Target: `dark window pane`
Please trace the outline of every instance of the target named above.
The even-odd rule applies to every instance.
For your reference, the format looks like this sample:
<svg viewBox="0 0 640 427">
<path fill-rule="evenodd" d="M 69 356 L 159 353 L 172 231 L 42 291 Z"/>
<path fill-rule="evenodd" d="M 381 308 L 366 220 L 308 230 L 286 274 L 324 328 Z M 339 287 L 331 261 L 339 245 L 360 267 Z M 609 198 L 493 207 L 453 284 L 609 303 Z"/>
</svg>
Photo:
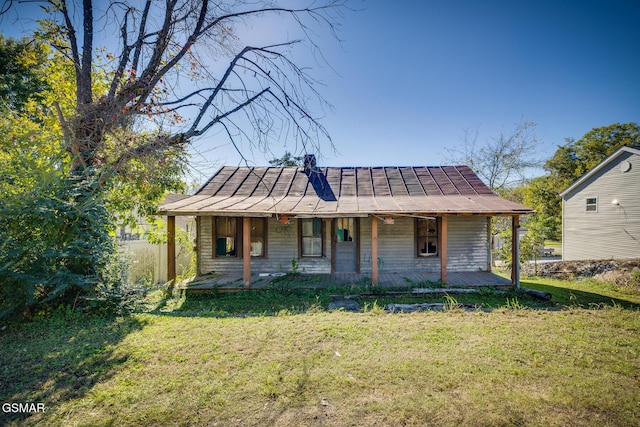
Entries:
<svg viewBox="0 0 640 427">
<path fill-rule="evenodd" d="M 437 255 L 437 246 L 438 242 L 437 227 L 437 219 L 431 219 L 419 218 L 417 221 L 417 246 L 418 256 L 432 256 Z"/>
</svg>

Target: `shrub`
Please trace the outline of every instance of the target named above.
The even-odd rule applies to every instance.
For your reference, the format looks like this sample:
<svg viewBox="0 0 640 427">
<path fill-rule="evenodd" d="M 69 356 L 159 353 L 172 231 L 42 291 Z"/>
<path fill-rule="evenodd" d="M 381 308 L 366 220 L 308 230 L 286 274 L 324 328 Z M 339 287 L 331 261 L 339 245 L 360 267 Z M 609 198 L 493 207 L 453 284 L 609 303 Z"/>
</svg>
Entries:
<svg viewBox="0 0 640 427">
<path fill-rule="evenodd" d="M 93 304 L 110 301 L 117 297 L 121 283 L 117 259 L 117 248 L 111 227 L 112 221 L 102 198 L 87 191 L 86 183 L 78 184 L 57 177 L 37 184 L 25 193 L 0 196 L 0 318 L 20 310 L 27 313 L 36 306 L 67 304 L 75 307 L 80 301 Z"/>
</svg>

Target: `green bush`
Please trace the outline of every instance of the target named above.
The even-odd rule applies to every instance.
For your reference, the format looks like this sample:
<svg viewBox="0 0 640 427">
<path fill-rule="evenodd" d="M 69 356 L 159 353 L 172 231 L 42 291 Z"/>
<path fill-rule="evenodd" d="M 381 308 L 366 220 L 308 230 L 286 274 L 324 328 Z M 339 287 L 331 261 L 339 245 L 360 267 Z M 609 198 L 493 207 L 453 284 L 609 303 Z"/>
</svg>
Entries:
<svg viewBox="0 0 640 427">
<path fill-rule="evenodd" d="M 73 307 L 112 301 L 117 298 L 121 282 L 117 261 L 117 247 L 111 228 L 112 221 L 101 197 L 90 193 L 86 183 L 79 184 L 57 177 L 34 185 L 29 191 L 17 194 L 0 195 L 0 319 L 18 311 L 28 312 L 37 307 L 69 304 Z"/>
</svg>

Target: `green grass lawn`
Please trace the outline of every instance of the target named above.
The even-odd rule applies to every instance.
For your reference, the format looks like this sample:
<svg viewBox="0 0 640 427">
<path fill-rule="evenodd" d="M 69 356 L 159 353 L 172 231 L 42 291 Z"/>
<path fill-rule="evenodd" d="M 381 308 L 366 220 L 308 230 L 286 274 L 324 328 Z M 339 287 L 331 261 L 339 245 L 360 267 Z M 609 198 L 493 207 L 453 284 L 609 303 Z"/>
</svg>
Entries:
<svg viewBox="0 0 640 427">
<path fill-rule="evenodd" d="M 378 308 L 382 303 L 409 300 L 416 302 L 445 301 L 442 296 L 432 298 L 382 295 L 360 301 L 369 308 L 363 313 L 327 312 L 325 308 L 335 290 L 319 293 L 304 291 L 249 293 L 215 296 L 184 296 L 165 301 L 152 311 L 114 318 L 94 317 L 68 312 L 22 324 L 0 324 L 0 404 L 19 402 L 44 403 L 47 411 L 26 416 L 0 412 L 0 425 L 178 426 L 208 425 L 438 425 L 628 426 L 640 424 L 640 297 L 590 282 L 562 282 L 523 279 L 523 286 L 552 292 L 554 302 L 538 301 L 522 294 L 486 294 L 455 297 L 460 302 L 477 305 L 478 309 L 391 315 Z"/>
</svg>

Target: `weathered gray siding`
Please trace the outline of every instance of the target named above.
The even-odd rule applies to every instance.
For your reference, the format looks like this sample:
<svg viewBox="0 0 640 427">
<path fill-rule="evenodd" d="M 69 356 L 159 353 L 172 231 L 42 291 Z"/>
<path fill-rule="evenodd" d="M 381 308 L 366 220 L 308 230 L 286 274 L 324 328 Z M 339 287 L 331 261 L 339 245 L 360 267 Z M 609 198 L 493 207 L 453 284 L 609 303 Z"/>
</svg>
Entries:
<svg viewBox="0 0 640 427">
<path fill-rule="evenodd" d="M 392 272 L 401 273 L 408 270 L 416 270 L 428 272 L 440 272 L 440 257 L 423 257 L 419 258 L 415 256 L 414 227 L 415 219 L 407 217 L 405 218 L 396 218 L 393 225 L 385 225 L 380 221 L 378 225 L 378 267 L 380 272 Z M 361 273 L 371 273 L 371 218 L 361 218 Z"/>
<path fill-rule="evenodd" d="M 271 217 L 268 221 L 268 258 L 251 258 L 252 272 L 291 272 L 293 258 L 297 260 L 299 270 L 309 273 L 331 273 L 331 220 L 325 220 L 325 258 L 298 258 L 297 220 L 292 218 L 289 225 L 283 225 Z M 440 257 L 415 257 L 414 218 L 396 218 L 394 225 L 385 225 L 380 222 L 378 226 L 378 259 L 380 272 L 394 272 L 401 273 L 408 270 L 431 272 L 440 272 Z M 448 218 L 448 271 L 486 271 L 488 267 L 487 251 L 488 247 L 486 216 L 453 216 Z M 199 251 L 200 270 L 202 274 L 214 271 L 224 273 L 242 273 L 243 265 L 241 258 L 212 258 L 212 217 L 200 217 L 200 253 Z M 371 218 L 360 218 L 360 265 L 362 273 L 371 273 Z"/>
<path fill-rule="evenodd" d="M 640 156 L 632 153 L 623 153 L 563 198 L 563 260 L 618 259 L 640 258 Z M 586 198 L 598 197 L 597 212 L 587 212 L 585 206 Z M 630 161 L 631 169 L 625 173 L 621 171 L 619 164 L 624 161 Z M 618 200 L 619 206 L 613 205 L 612 200 Z"/>
<path fill-rule="evenodd" d="M 448 263 L 447 267 L 448 271 L 488 271 L 489 263 L 489 243 L 487 231 L 487 217 L 477 216 L 448 217 Z"/>
<path fill-rule="evenodd" d="M 440 272 L 440 257 L 415 257 L 414 227 L 415 219 L 408 218 L 395 218 L 394 225 L 385 225 L 380 222 L 378 226 L 378 259 L 380 272 L 399 272 L 413 270 L 428 272 Z M 448 218 L 448 271 L 488 271 L 488 245 L 486 216 L 453 216 Z M 361 272 L 371 272 L 371 218 L 362 218 L 361 223 Z"/>
<path fill-rule="evenodd" d="M 292 268 L 292 260 L 296 259 L 300 271 L 311 273 L 331 273 L 330 250 L 330 227 L 326 226 L 325 246 L 326 258 L 304 258 L 298 259 L 297 220 L 292 218 L 289 224 L 283 225 L 274 218 L 269 218 L 267 222 L 268 231 L 267 240 L 267 258 L 251 257 L 251 268 L 253 272 L 289 272 Z M 212 217 L 201 217 L 200 222 L 201 226 L 200 249 L 199 257 L 201 264 L 201 275 L 209 272 L 230 273 L 243 273 L 243 258 L 221 257 L 213 258 L 212 253 Z"/>
</svg>

